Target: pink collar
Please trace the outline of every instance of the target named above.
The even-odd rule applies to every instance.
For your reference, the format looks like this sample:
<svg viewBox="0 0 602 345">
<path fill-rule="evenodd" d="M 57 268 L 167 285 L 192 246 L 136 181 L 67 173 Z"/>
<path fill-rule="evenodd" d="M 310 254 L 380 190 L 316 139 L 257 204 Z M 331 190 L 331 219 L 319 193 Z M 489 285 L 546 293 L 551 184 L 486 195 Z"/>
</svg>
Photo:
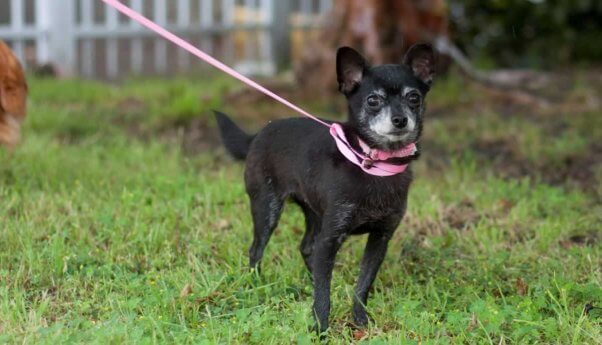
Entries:
<svg viewBox="0 0 602 345">
<path fill-rule="evenodd" d="M 391 163 L 385 161 L 391 158 L 402 158 L 409 157 L 417 153 L 417 149 L 416 144 L 412 143 L 396 151 L 383 151 L 369 148 L 367 144 L 358 138 L 362 153 L 357 152 L 348 141 L 341 125 L 337 123 L 330 124 L 330 134 L 334 139 L 339 150 L 350 162 L 358 166 L 366 173 L 377 176 L 390 176 L 402 173 L 406 170 L 409 163 L 400 165 Z"/>
</svg>

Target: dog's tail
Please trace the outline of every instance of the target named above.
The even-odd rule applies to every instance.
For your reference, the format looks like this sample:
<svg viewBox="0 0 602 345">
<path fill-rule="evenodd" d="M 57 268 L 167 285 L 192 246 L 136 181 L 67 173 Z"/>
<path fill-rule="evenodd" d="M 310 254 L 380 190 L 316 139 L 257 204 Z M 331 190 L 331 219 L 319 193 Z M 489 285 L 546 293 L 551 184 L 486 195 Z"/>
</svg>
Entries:
<svg viewBox="0 0 602 345">
<path fill-rule="evenodd" d="M 228 152 L 237 160 L 244 160 L 248 153 L 251 143 L 256 135 L 249 135 L 240 128 L 225 114 L 215 110 L 214 112 L 222 141 Z"/>
</svg>

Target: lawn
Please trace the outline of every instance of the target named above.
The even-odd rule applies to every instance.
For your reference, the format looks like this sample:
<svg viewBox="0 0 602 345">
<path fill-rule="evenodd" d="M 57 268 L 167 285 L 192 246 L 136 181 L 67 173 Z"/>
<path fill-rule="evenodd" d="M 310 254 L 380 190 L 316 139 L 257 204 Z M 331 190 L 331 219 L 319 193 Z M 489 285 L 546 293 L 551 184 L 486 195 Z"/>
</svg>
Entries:
<svg viewBox="0 0 602 345">
<path fill-rule="evenodd" d="M 30 109 L 24 130 L 24 142 L 11 156 L 0 150 L 0 343 L 79 343 L 310 344 L 318 340 L 310 332 L 312 287 L 298 251 L 304 221 L 299 210 L 290 203 L 267 250 L 261 277 L 247 269 L 247 249 L 251 241 L 251 218 L 242 182 L 242 166 L 229 160 L 218 145 L 208 109 L 223 108 L 251 128 L 258 128 L 268 119 L 288 112 L 264 99 L 228 97 L 241 87 L 231 81 L 207 77 L 169 80 L 133 80 L 117 85 L 71 80 L 30 79 Z M 602 344 L 602 309 L 585 310 L 586 304 L 602 307 L 602 159 L 602 110 L 583 105 L 601 95 L 590 93 L 587 76 L 579 76 L 562 105 L 538 111 L 525 106 L 513 106 L 499 95 L 487 93 L 455 76 L 440 81 L 433 91 L 426 120 L 422 159 L 414 165 L 416 177 L 409 199 L 409 210 L 391 243 L 368 306 L 375 322 L 366 331 L 350 328 L 352 295 L 365 237 L 351 237 L 339 253 L 333 281 L 331 328 L 327 337 L 333 344 L 366 343 L 472 343 L 495 344 L 523 343 Z M 331 119 L 336 106 L 305 100 L 305 106 Z"/>
</svg>

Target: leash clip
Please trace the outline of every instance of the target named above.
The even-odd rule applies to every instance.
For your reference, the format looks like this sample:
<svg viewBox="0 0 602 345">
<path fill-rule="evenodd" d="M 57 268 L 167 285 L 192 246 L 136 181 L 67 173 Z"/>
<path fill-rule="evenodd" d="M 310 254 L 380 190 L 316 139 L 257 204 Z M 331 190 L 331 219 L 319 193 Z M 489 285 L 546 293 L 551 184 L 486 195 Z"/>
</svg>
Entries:
<svg viewBox="0 0 602 345">
<path fill-rule="evenodd" d="M 373 160 L 369 158 L 365 158 L 362 162 L 362 166 L 367 169 L 373 168 L 372 167 L 374 163 L 374 161 Z"/>
</svg>

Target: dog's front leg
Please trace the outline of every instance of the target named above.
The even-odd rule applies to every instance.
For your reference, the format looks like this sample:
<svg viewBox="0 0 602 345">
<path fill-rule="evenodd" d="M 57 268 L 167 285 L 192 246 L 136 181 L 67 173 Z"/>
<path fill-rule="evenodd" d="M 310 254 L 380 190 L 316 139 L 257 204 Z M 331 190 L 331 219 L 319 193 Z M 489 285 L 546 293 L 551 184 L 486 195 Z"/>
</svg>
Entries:
<svg viewBox="0 0 602 345">
<path fill-rule="evenodd" d="M 336 254 L 343 240 L 337 237 L 319 238 L 316 241 L 312 258 L 314 289 L 314 302 L 313 309 L 317 324 L 316 330 L 321 333 L 328 328 L 328 321 L 330 310 L 330 288 L 333 270 Z"/>
<path fill-rule="evenodd" d="M 328 322 L 330 310 L 330 289 L 332 276 L 336 255 L 342 244 L 347 236 L 351 212 L 344 210 L 331 217 L 327 216 L 324 217 L 322 229 L 315 240 L 312 257 L 312 273 L 314 285 L 314 301 L 313 310 L 317 324 L 316 330 L 320 333 L 325 331 L 328 327 Z"/>
<path fill-rule="evenodd" d="M 362 260 L 359 277 L 356 288 L 354 299 L 353 312 L 355 324 L 359 326 L 366 326 L 368 322 L 368 317 L 366 308 L 369 291 L 373 283 L 386 254 L 388 243 L 400 220 L 394 220 L 385 224 L 371 228 L 365 250 Z"/>
</svg>

